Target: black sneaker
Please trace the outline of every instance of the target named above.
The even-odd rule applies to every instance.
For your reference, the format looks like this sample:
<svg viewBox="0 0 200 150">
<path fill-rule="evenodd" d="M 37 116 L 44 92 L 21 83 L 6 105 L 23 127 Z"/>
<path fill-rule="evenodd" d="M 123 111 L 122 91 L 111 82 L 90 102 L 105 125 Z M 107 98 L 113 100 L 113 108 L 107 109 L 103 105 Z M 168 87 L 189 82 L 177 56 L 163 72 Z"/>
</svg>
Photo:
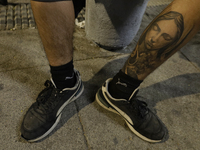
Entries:
<svg viewBox="0 0 200 150">
<path fill-rule="evenodd" d="M 45 83 L 46 88 L 39 94 L 37 99 L 35 103 L 33 103 L 29 109 L 24 117 L 21 128 L 21 136 L 25 139 L 30 142 L 35 142 L 40 140 L 47 136 L 56 126 L 58 123 L 61 117 L 62 111 L 66 105 L 78 98 L 82 93 L 84 89 L 79 72 L 75 70 L 76 77 L 77 81 L 74 87 L 72 88 L 66 88 L 62 90 L 57 89 L 53 81 L 49 81 L 48 79 Z"/>
<path fill-rule="evenodd" d="M 118 114 L 121 115 L 126 122 L 128 126 L 131 130 L 133 132 L 138 136 L 144 140 L 150 142 L 154 143 L 157 142 L 161 142 L 164 137 L 166 133 L 165 127 L 155 114 L 149 109 L 147 108 L 147 104 L 144 102 L 137 99 L 136 95 L 138 91 L 138 89 L 135 90 L 131 96 L 129 100 L 123 99 L 116 99 L 112 97 L 108 91 L 108 86 L 109 82 L 113 79 L 108 79 L 98 91 L 96 95 L 96 100 L 99 104 L 99 105 L 108 110 Z"/>
</svg>

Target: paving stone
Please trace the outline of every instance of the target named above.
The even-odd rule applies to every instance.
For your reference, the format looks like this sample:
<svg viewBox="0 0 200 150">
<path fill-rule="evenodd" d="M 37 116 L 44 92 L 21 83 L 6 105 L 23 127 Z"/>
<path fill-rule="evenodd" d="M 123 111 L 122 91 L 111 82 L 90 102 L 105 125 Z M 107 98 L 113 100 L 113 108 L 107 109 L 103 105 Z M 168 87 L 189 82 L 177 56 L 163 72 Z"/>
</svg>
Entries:
<svg viewBox="0 0 200 150">
<path fill-rule="evenodd" d="M 28 3 L 27 5 L 26 3 L 18 4 L 9 3 L 7 6 L 4 6 L 0 5 L 0 31 L 3 30 L 14 30 L 25 29 L 29 28 L 34 29 L 36 28 L 35 19 L 34 21 L 33 13 L 31 7 L 32 6 Z"/>
<path fill-rule="evenodd" d="M 0 30 L 5 30 L 6 28 L 6 6 L 4 6 L 0 5 Z"/>
<path fill-rule="evenodd" d="M 14 25 L 15 29 L 21 29 L 22 27 L 21 14 L 21 10 L 20 5 L 16 5 L 14 8 L 14 12 L 15 18 L 14 16 L 15 27 Z"/>
<path fill-rule="evenodd" d="M 22 25 L 22 29 L 24 29 L 28 28 L 28 20 L 27 11 L 26 4 L 21 4 L 21 13 Z"/>
<path fill-rule="evenodd" d="M 11 5 L 8 5 L 7 8 L 7 24 L 6 29 L 9 30 L 13 29 L 14 25 L 13 18 L 13 8 L 15 8 Z"/>
<path fill-rule="evenodd" d="M 29 24 L 29 28 L 35 28 L 36 26 L 33 14 L 31 7 L 31 5 L 29 4 L 27 4 L 27 8 L 28 18 Z"/>
</svg>

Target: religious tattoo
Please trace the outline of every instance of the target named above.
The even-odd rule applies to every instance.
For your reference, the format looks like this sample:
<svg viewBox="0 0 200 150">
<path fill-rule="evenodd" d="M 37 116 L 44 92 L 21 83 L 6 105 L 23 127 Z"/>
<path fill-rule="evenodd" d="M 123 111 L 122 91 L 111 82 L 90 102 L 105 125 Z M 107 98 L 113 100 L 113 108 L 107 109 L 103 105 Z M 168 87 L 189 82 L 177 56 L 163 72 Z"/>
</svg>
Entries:
<svg viewBox="0 0 200 150">
<path fill-rule="evenodd" d="M 139 40 L 137 45 L 135 49 L 130 56 L 122 70 L 127 74 L 137 79 L 139 74 L 140 75 L 147 73 L 145 72 L 151 72 L 156 68 L 174 53 L 179 45 L 183 43 L 183 42 L 191 31 L 192 29 L 189 32 L 185 37 L 182 37 L 184 29 L 184 20 L 182 14 L 179 13 L 174 11 L 171 11 L 157 17 L 147 28 L 143 33 Z M 184 40 L 179 40 L 182 39 Z"/>
</svg>

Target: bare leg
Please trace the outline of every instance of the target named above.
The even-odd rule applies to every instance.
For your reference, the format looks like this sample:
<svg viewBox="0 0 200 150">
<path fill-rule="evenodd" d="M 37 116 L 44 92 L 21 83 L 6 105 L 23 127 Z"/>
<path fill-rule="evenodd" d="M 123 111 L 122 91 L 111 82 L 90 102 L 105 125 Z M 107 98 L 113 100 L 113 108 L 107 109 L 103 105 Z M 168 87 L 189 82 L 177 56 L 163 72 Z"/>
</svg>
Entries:
<svg viewBox="0 0 200 150">
<path fill-rule="evenodd" d="M 150 142 L 159 142 L 167 137 L 167 133 L 165 128 L 163 124 L 153 112 L 148 108 L 146 103 L 139 100 L 137 96 L 137 89 L 141 82 L 152 72 L 171 56 L 189 41 L 196 33 L 200 28 L 200 0 L 174 0 L 166 9 L 155 18 L 145 30 L 139 40 L 136 47 L 120 72 L 115 75 L 113 79 L 109 79 L 103 84 L 101 89 L 97 92 L 96 97 L 97 102 L 104 108 L 112 112 L 115 112 L 120 114 L 126 122 L 131 131 L 144 140 Z"/>
<path fill-rule="evenodd" d="M 84 89 L 80 77 L 79 73 L 73 69 L 73 62 L 72 60 L 73 56 L 72 41 L 74 25 L 74 12 L 73 5 L 72 1 L 45 2 L 41 2 L 31 1 L 33 12 L 44 47 L 46 54 L 50 64 L 52 79 L 51 81 L 47 80 L 45 83 L 46 88 L 40 92 L 36 101 L 36 102 L 31 105 L 24 117 L 21 127 L 21 133 L 22 137 L 31 142 L 39 141 L 47 136 L 56 126 L 60 120 L 63 108 L 72 101 L 76 99 L 80 96 Z"/>
<path fill-rule="evenodd" d="M 122 69 L 124 73 L 136 79 L 143 80 L 152 72 L 182 47 L 199 31 L 200 27 L 200 0 L 190 0 L 192 1 L 184 0 L 174 0 L 168 7 L 153 20 L 145 30 L 139 40 L 136 47 Z"/>
<path fill-rule="evenodd" d="M 72 42 L 74 27 L 74 11 L 73 2 L 71 1 L 49 2 L 50 3 L 45 2 L 41 2 L 31 1 L 32 8 L 37 25 L 42 41 L 48 60 L 51 66 L 58 66 L 63 65 L 71 61 L 73 57 Z"/>
</svg>

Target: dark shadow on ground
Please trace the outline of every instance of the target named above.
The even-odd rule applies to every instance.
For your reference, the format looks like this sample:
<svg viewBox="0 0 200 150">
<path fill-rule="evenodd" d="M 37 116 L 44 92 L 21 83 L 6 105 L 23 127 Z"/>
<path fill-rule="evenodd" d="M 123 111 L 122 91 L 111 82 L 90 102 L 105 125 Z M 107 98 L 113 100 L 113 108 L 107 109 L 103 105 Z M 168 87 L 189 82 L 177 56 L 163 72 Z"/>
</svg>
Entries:
<svg viewBox="0 0 200 150">
<path fill-rule="evenodd" d="M 200 93 L 200 88 L 196 88 L 199 87 L 200 87 L 200 73 L 187 73 L 189 74 L 185 74 L 173 77 L 161 82 L 159 82 L 141 89 L 140 90 L 138 94 L 139 95 L 146 98 L 147 103 L 152 107 L 156 106 L 156 102 L 157 103 L 160 101 L 166 100 L 168 99 L 180 97 L 195 94 Z"/>
</svg>

